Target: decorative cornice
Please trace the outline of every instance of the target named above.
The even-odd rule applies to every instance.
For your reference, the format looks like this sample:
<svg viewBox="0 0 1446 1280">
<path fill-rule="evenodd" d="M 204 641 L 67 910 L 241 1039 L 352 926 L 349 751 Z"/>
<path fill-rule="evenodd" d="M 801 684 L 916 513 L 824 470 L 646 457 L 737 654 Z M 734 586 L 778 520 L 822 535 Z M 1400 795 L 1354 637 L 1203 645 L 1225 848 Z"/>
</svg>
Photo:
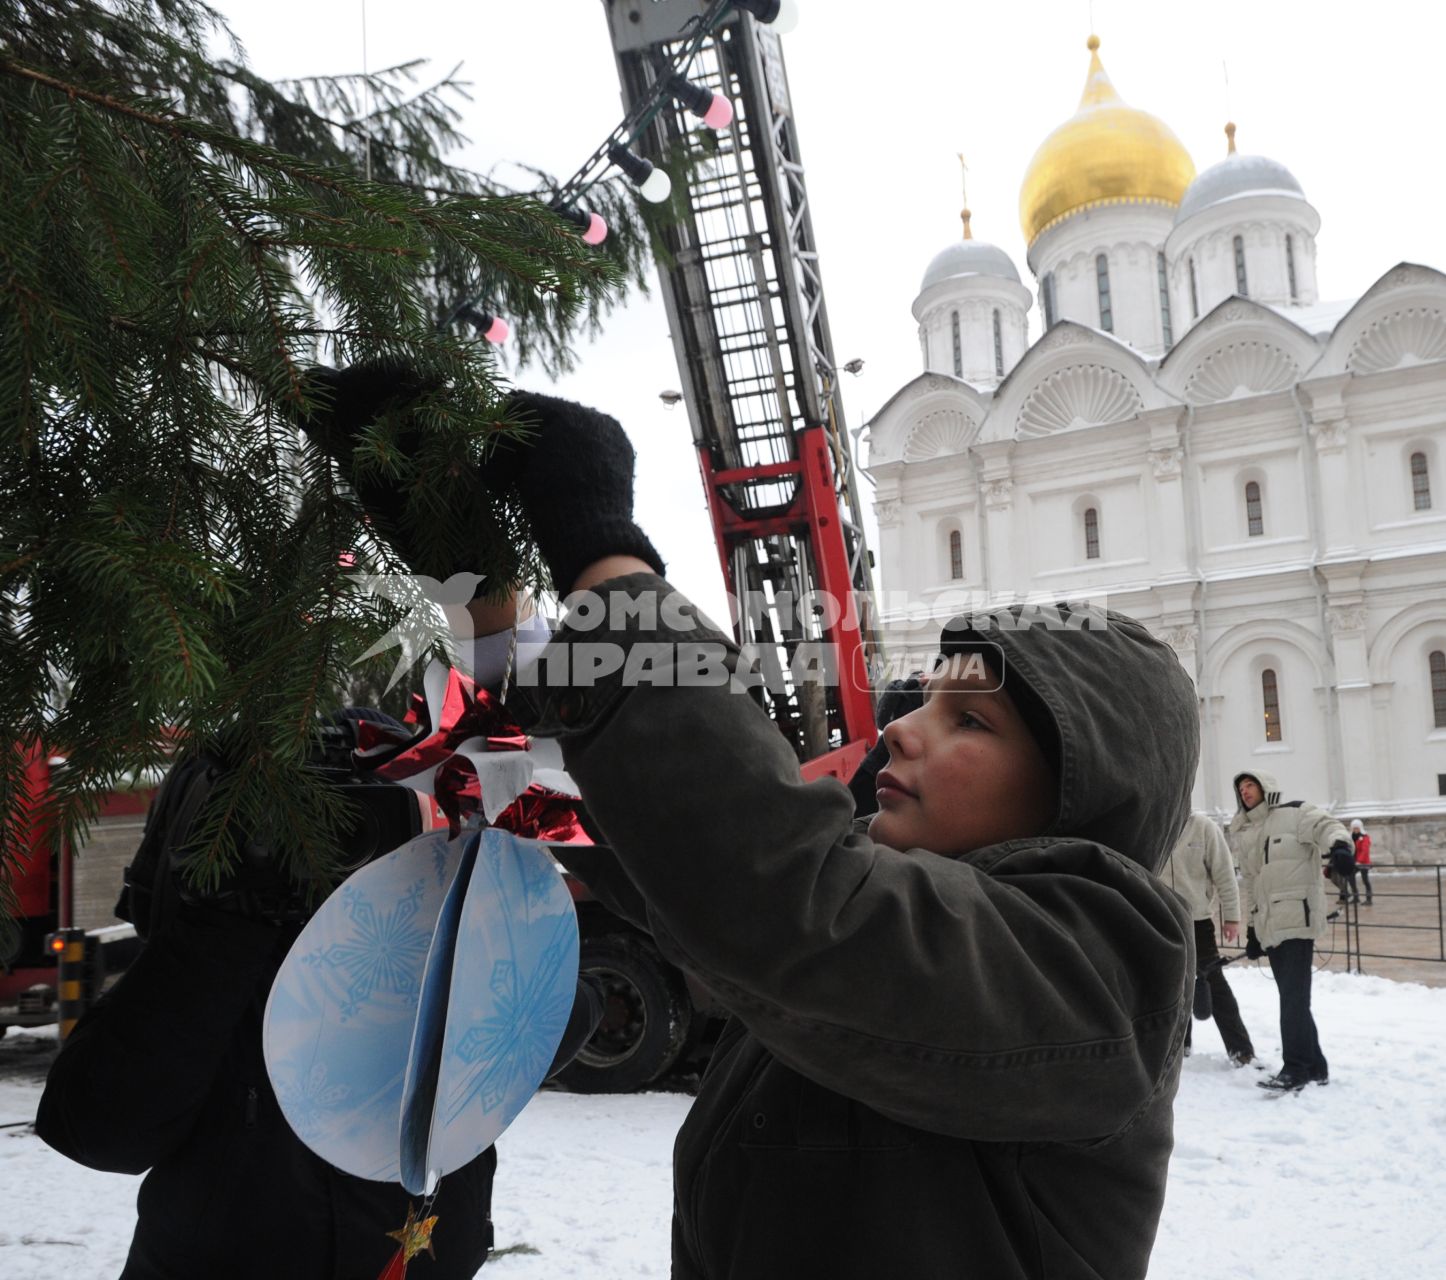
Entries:
<svg viewBox="0 0 1446 1280">
<path fill-rule="evenodd" d="M 1362 631 L 1365 627 L 1369 611 L 1363 606 L 1330 608 L 1327 612 L 1328 624 L 1333 635 Z"/>
<path fill-rule="evenodd" d="M 1156 633 L 1159 638 L 1177 652 L 1194 650 L 1198 643 L 1198 632 L 1194 626 L 1179 626 L 1165 629 Z"/>
<path fill-rule="evenodd" d="M 1001 510 L 1010 506 L 1012 502 L 1013 479 L 1005 476 L 982 481 L 980 488 L 987 507 L 991 510 Z"/>
<path fill-rule="evenodd" d="M 1148 454 L 1155 480 L 1177 479 L 1181 474 L 1184 452 L 1179 448 L 1167 448 L 1163 449 L 1152 449 Z"/>
<path fill-rule="evenodd" d="M 885 500 L 875 502 L 874 509 L 879 529 L 894 528 L 899 527 L 901 523 L 902 504 L 901 500 Z"/>
</svg>

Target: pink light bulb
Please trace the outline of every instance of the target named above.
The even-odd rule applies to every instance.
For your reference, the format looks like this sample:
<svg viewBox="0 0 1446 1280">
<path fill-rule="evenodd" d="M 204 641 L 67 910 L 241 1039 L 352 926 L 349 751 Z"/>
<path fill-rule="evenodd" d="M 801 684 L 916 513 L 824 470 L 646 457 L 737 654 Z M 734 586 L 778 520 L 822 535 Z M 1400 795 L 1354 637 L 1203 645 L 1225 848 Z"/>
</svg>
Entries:
<svg viewBox="0 0 1446 1280">
<path fill-rule="evenodd" d="M 600 244 L 606 239 L 608 232 L 607 224 L 601 216 L 595 213 L 590 213 L 588 226 L 582 237 L 585 243 L 594 246 Z"/>
<path fill-rule="evenodd" d="M 705 125 L 714 130 L 724 130 L 733 122 L 734 110 L 731 101 L 725 96 L 721 94 L 714 94 L 710 105 L 702 118 Z"/>
<path fill-rule="evenodd" d="M 338 559 L 338 566 L 346 568 L 351 568 L 355 566 L 356 560 L 355 554 L 349 551 L 340 552 Z"/>
<path fill-rule="evenodd" d="M 490 343 L 499 344 L 505 342 L 510 335 L 510 327 L 501 317 L 492 317 L 491 322 L 483 332 L 484 339 Z"/>
</svg>

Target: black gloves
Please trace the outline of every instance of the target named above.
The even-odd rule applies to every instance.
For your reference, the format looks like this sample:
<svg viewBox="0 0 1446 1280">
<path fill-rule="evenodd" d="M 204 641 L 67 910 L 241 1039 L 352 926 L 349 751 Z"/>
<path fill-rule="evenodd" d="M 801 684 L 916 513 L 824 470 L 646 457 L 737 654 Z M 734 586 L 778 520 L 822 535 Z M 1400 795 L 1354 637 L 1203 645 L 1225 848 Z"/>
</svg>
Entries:
<svg viewBox="0 0 1446 1280">
<path fill-rule="evenodd" d="M 1253 927 L 1248 927 L 1245 954 L 1248 959 L 1257 960 L 1264 957 L 1265 952 L 1260 943 Z"/>
<path fill-rule="evenodd" d="M 615 419 L 575 403 L 535 393 L 515 392 L 508 401 L 509 418 L 528 429 L 527 438 L 499 439 L 479 476 L 470 478 L 470 498 L 452 510 L 449 518 L 481 539 L 507 536 L 498 521 L 504 499 L 518 499 L 557 591 L 566 593 L 586 565 L 606 555 L 635 555 L 663 574 L 663 560 L 633 520 L 634 450 Z M 429 562 L 407 517 L 405 495 L 384 475 L 357 471 L 353 454 L 360 434 L 388 410 L 403 407 L 437 389 L 402 360 L 381 360 L 338 370 L 321 367 L 307 373 L 308 390 L 329 402 L 301 419 L 300 425 L 336 462 L 372 519 L 378 533 L 414 571 L 441 578 L 479 565 Z M 419 445 L 419 434 L 403 430 L 397 437 L 398 450 L 410 456 Z M 495 547 L 492 555 L 477 559 L 498 562 Z"/>
<path fill-rule="evenodd" d="M 300 420 L 301 427 L 335 462 L 370 516 L 377 531 L 409 566 L 419 571 L 416 539 L 408 537 L 404 497 L 389 478 L 376 472 L 363 472 L 355 468 L 353 452 L 362 432 L 388 410 L 407 405 L 436 387 L 421 380 L 410 364 L 400 360 L 379 360 L 338 370 L 322 366 L 308 371 L 305 378 L 307 392 L 325 402 Z M 410 454 L 418 447 L 414 433 L 404 433 L 397 443 L 402 452 Z"/>
<path fill-rule="evenodd" d="M 530 428 L 527 439 L 500 439 L 486 470 L 486 483 L 495 490 L 510 486 L 517 495 L 557 592 L 568 593 L 584 567 L 607 555 L 630 555 L 646 561 L 660 576 L 666 571 L 660 555 L 633 519 L 634 451 L 620 424 L 611 417 L 576 403 L 536 393 L 516 392 L 509 398 L 509 418 Z"/>
</svg>

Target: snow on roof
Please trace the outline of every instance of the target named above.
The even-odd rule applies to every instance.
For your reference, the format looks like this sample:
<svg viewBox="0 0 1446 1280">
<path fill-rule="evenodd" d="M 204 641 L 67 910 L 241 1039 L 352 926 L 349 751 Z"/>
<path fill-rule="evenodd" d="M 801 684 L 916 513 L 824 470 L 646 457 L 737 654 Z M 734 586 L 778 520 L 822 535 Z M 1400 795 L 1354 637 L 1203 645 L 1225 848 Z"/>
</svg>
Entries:
<svg viewBox="0 0 1446 1280">
<path fill-rule="evenodd" d="M 1307 305 L 1263 304 L 1313 336 L 1329 336 L 1340 321 L 1360 299 L 1354 298 L 1334 301 L 1320 301 Z"/>
</svg>

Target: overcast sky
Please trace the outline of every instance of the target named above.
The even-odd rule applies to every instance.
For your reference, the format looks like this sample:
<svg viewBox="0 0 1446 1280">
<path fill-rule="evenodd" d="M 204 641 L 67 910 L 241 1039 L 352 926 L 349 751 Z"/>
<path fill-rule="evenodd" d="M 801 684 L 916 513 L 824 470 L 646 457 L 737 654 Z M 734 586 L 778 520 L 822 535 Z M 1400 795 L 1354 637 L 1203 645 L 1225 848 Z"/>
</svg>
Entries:
<svg viewBox="0 0 1446 1280">
<path fill-rule="evenodd" d="M 974 234 L 1007 250 L 1030 288 L 1018 215 L 1019 184 L 1036 146 L 1076 108 L 1088 64 L 1085 41 L 1094 23 L 1105 67 L 1123 99 L 1164 119 L 1203 169 L 1224 156 L 1226 113 L 1239 124 L 1238 146 L 1286 163 L 1319 213 L 1318 276 L 1322 301 L 1357 296 L 1394 263 L 1407 260 L 1446 269 L 1440 148 L 1446 15 L 1421 1 L 1241 0 L 1162 4 L 1157 0 L 1057 0 L 988 4 L 955 0 L 799 0 L 803 18 L 784 43 L 836 356 L 865 359 L 865 372 L 842 387 L 848 423 L 860 426 L 922 367 L 910 306 L 929 258 L 959 235 L 959 151 L 967 156 Z M 462 127 L 473 143 L 459 160 L 481 169 L 512 158 L 567 176 L 579 166 L 621 117 L 621 99 L 601 0 L 365 0 L 367 66 L 373 69 L 422 56 L 441 74 L 459 59 L 476 92 Z M 720 610 L 722 588 L 684 408 L 666 409 L 657 393 L 680 384 L 657 290 L 616 317 L 558 391 L 610 411 L 625 424 L 639 453 L 638 516 L 670 561 L 670 577 L 711 611 Z M 363 66 L 363 0 L 221 0 L 257 71 L 272 78 L 354 71 Z M 541 375 L 523 368 L 513 378 L 536 385 Z"/>
</svg>

